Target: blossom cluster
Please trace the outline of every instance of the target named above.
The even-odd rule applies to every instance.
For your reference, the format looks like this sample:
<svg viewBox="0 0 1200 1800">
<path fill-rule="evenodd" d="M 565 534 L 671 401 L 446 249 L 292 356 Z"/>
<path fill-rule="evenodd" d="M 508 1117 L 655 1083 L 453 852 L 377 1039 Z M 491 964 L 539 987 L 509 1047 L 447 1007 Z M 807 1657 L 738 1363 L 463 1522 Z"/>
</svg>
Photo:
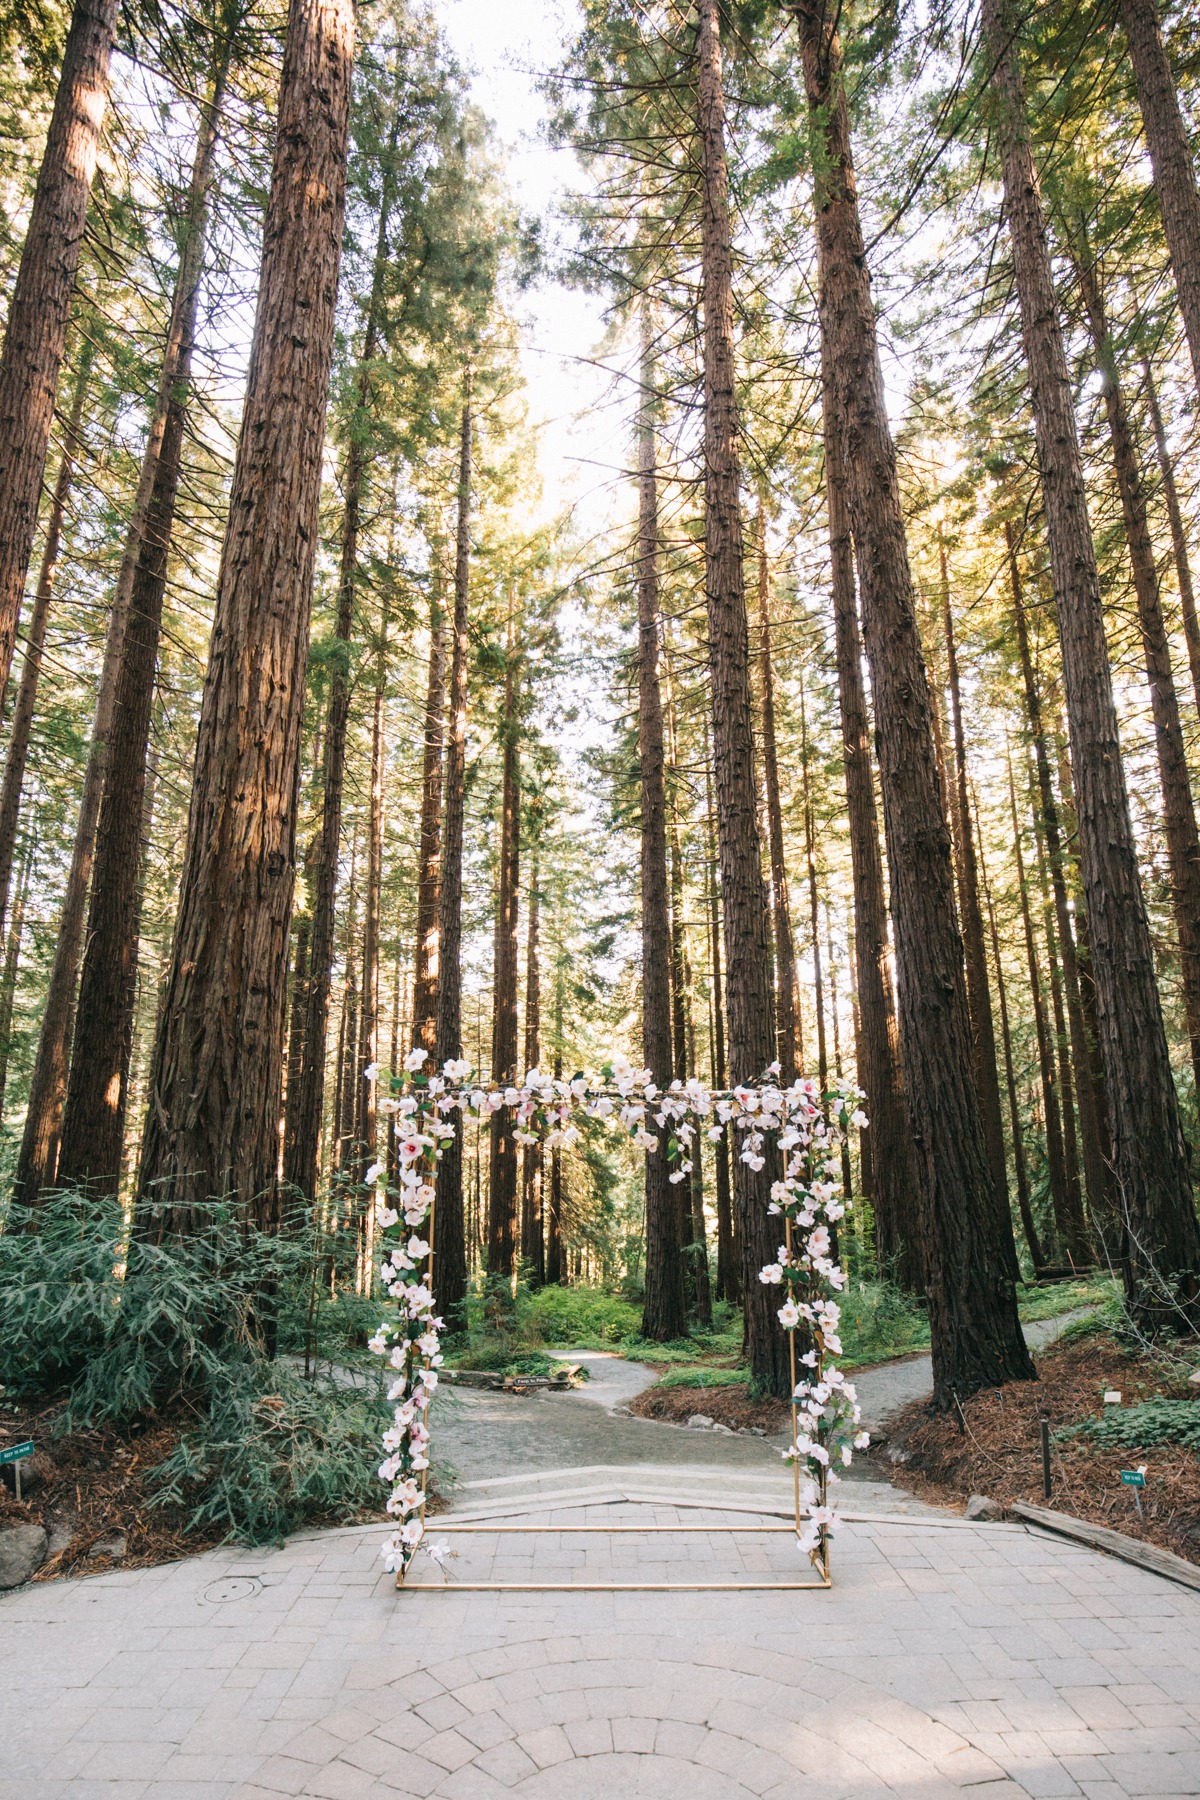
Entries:
<svg viewBox="0 0 1200 1800">
<path fill-rule="evenodd" d="M 474 1066 L 462 1059 L 447 1060 L 440 1074 L 426 1069 L 427 1051 L 416 1049 L 379 1109 L 394 1116 L 396 1181 L 388 1187 L 383 1163 L 372 1165 L 364 1179 L 375 1191 L 381 1281 L 396 1310 L 369 1341 L 372 1350 L 387 1357 L 396 1375 L 388 1394 L 395 1407 L 378 1474 L 392 1489 L 386 1508 L 398 1522 L 382 1553 L 388 1570 L 403 1573 L 422 1544 L 429 1451 L 428 1411 L 442 1360 L 431 1245 L 426 1239 L 443 1147 L 455 1134 L 454 1112 L 484 1117 L 510 1108 L 518 1143 L 568 1147 L 580 1139 L 578 1116 L 617 1123 L 646 1152 L 664 1151 L 673 1184 L 687 1179 L 700 1132 L 718 1142 L 728 1128 L 735 1136 L 735 1153 L 752 1171 L 764 1168 L 772 1140 L 785 1155 L 784 1177 L 772 1184 L 770 1211 L 786 1219 L 788 1241 L 759 1277 L 785 1291 L 779 1323 L 808 1342 L 793 1399 L 796 1432 L 787 1456 L 808 1470 L 800 1498 L 805 1521 L 801 1542 L 813 1554 L 820 1550 L 835 1516 L 827 1501 L 832 1457 L 849 1464 L 852 1444 L 865 1445 L 853 1388 L 827 1356 L 840 1354 L 837 1303 L 828 1296 L 844 1287 L 833 1238 L 846 1206 L 838 1197 L 836 1156 L 847 1125 L 867 1123 L 856 1109 L 859 1090 L 839 1088 L 822 1095 L 809 1080 L 781 1088 L 777 1063 L 761 1085 L 713 1093 L 695 1078 L 661 1090 L 646 1071 L 617 1056 L 598 1073 L 558 1077 L 531 1069 L 520 1084 L 491 1089 L 474 1080 Z M 377 1080 L 378 1065 L 370 1066 L 366 1079 Z"/>
</svg>

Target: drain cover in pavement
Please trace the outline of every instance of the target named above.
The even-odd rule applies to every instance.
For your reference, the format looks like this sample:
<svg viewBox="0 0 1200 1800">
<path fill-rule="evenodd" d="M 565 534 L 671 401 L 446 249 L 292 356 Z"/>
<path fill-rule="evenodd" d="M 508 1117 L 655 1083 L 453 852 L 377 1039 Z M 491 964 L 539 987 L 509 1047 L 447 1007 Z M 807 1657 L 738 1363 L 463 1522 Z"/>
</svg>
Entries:
<svg viewBox="0 0 1200 1800">
<path fill-rule="evenodd" d="M 262 1582 L 256 1576 L 231 1576 L 214 1580 L 202 1591 L 201 1600 L 210 1603 L 225 1603 L 248 1598 L 262 1591 Z"/>
</svg>

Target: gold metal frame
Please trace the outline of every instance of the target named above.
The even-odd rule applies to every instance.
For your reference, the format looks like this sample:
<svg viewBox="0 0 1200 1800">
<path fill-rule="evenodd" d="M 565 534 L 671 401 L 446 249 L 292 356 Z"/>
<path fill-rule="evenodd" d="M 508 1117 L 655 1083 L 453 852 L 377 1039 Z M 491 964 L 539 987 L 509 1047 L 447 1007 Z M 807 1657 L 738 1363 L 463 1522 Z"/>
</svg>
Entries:
<svg viewBox="0 0 1200 1800">
<path fill-rule="evenodd" d="M 832 1588 L 829 1534 L 822 1528 L 819 1548 L 808 1555 L 816 1576 L 797 1581 L 759 1580 L 657 1582 L 556 1582 L 454 1581 L 406 1583 L 409 1563 L 396 1571 L 395 1584 L 397 1591 L 411 1585 L 412 1592 L 459 1593 L 470 1591 L 514 1592 L 823 1591 Z M 788 1533 L 799 1541 L 801 1529 L 800 1477 L 799 1460 L 793 1459 L 793 1521 L 784 1524 L 747 1526 L 695 1525 L 511 1525 L 439 1522 L 438 1530 L 463 1534 L 499 1534 L 532 1535 L 546 1532 L 601 1535 L 631 1534 L 668 1535 L 725 1533 L 733 1536 Z M 792 1399 L 791 1407 L 793 1443 L 799 1435 L 799 1418 L 795 1395 L 797 1376 L 795 1330 L 788 1331 Z M 436 1204 L 434 1199 L 428 1214 L 429 1254 L 426 1279 L 432 1292 Z M 428 1469 L 422 1471 L 420 1519 L 425 1523 Z M 820 1504 L 826 1504 L 827 1474 L 823 1467 L 818 1478 Z M 786 1244 L 790 1256 L 792 1244 L 792 1222 L 785 1214 Z M 421 1416 L 427 1424 L 428 1400 Z M 549 1496 L 545 1511 L 555 1506 Z"/>
</svg>

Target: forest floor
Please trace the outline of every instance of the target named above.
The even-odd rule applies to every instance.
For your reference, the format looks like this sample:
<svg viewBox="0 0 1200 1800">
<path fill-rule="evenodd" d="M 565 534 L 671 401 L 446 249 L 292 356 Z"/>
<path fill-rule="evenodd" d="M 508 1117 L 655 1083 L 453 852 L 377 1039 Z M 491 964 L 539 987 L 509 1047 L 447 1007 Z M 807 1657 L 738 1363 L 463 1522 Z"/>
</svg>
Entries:
<svg viewBox="0 0 1200 1800">
<path fill-rule="evenodd" d="M 893 1480 L 922 1498 L 945 1505 L 983 1493 L 1007 1506 L 1017 1499 L 1051 1507 L 1200 1562 L 1200 1394 L 1188 1384 L 1186 1363 L 1126 1348 L 1109 1336 L 1094 1333 L 1056 1345 L 1038 1359 L 1039 1379 L 977 1393 L 962 1407 L 962 1414 L 931 1417 L 924 1402 L 914 1402 L 889 1421 L 889 1455 L 896 1459 Z M 1052 1497 L 1044 1496 L 1040 1425 L 1047 1414 L 1051 1428 Z M 1121 1481 L 1121 1472 L 1143 1469 L 1143 1490 Z M 1104 1405 L 1105 1391 L 1120 1392 L 1120 1404 Z M 1142 1516 L 1134 1499 L 1140 1490 Z"/>
</svg>

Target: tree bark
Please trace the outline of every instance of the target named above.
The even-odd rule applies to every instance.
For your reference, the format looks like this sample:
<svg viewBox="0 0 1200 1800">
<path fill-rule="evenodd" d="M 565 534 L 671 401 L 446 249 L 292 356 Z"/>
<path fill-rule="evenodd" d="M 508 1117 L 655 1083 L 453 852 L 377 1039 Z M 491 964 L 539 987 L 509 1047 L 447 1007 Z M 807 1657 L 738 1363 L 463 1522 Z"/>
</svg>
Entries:
<svg viewBox="0 0 1200 1800">
<path fill-rule="evenodd" d="M 430 611 L 430 645 L 426 702 L 420 828 L 412 1044 L 436 1056 L 439 967 L 438 917 L 441 870 L 441 828 L 445 694 L 445 634 L 439 582 L 436 578 Z"/>
<path fill-rule="evenodd" d="M 1018 887 L 1038 1057 L 1046 1135 L 1047 1174 L 1053 1215 L 1056 1221 L 1067 1216 L 1066 1170 L 1056 1058 L 1048 1027 L 1022 849 L 1014 779 L 1010 759 L 1008 767 L 1010 802 Z"/>
<path fill-rule="evenodd" d="M 653 396 L 654 373 L 648 320 L 645 325 L 638 421 L 638 528 L 636 562 L 638 610 L 638 740 L 640 783 L 641 971 L 643 1060 L 658 1088 L 666 1090 L 675 1076 L 672 1039 L 671 936 L 668 896 L 664 722 L 658 667 L 660 622 L 659 605 L 657 480 Z M 675 1189 L 670 1184 L 665 1140 L 645 1155 L 645 1283 L 641 1332 L 650 1340 L 663 1342 L 681 1338 L 686 1332 L 685 1286 Z"/>
<path fill-rule="evenodd" d="M 546 1217 L 546 1282 L 560 1286 L 566 1279 L 561 1229 L 563 1188 L 562 1181 L 562 1155 L 560 1146 L 555 1146 L 551 1153 L 549 1193 Z M 555 1041 L 554 1076 L 560 1080 L 564 1071 L 561 1051 L 563 1022 L 563 972 L 561 954 L 555 960 L 555 999 L 554 1003 Z"/>
<path fill-rule="evenodd" d="M 1088 1207 L 1094 1221 L 1107 1213 L 1109 1146 L 1103 1076 L 1097 1065 L 1096 1048 L 1085 1015 L 1083 973 L 1076 936 L 1081 924 L 1081 907 L 1072 914 L 1067 894 L 1064 832 L 1054 788 L 1040 695 L 1031 652 L 1020 571 L 1011 525 L 1006 521 L 1005 534 L 1019 656 L 1038 787 L 1042 827 L 1045 837 L 1064 980 L 1072 1062 Z"/>
<path fill-rule="evenodd" d="M 783 1083 L 788 1086 L 798 1077 L 797 1038 L 798 986 L 790 910 L 776 736 L 771 637 L 769 572 L 766 548 L 766 519 L 760 508 L 758 526 L 758 592 L 760 681 L 762 700 L 762 748 L 771 874 L 771 890 L 774 937 L 778 1039 L 778 1055 Z"/>
<path fill-rule="evenodd" d="M 888 420 L 852 161 L 840 46 L 830 18 L 808 0 L 797 0 L 797 17 L 814 141 L 821 326 L 828 353 L 831 416 L 845 477 L 872 680 L 895 937 L 898 1006 L 910 1116 L 923 1175 L 923 1260 L 928 1287 L 936 1407 L 948 1409 L 959 1395 L 1035 1374 L 1018 1319 L 1007 1244 L 1001 1232 L 972 1072 L 973 1056 L 960 935 L 955 914 L 949 837 L 936 769 L 930 697 L 917 629 L 894 450 Z"/>
<path fill-rule="evenodd" d="M 74 381 L 69 417 L 64 428 L 62 451 L 47 521 L 38 583 L 28 625 L 20 680 L 10 728 L 8 752 L 0 794 L 0 933 L 6 920 L 21 800 L 35 710 L 44 646 L 61 548 L 62 532 L 79 450 L 82 413 L 95 352 L 90 338 L 83 338 Z"/>
<path fill-rule="evenodd" d="M 1200 845 L 1149 518 L 1143 474 L 1117 366 L 1098 272 L 1085 244 L 1076 248 L 1074 258 L 1099 372 L 1137 604 L 1147 680 L 1150 692 L 1163 807 L 1163 824 L 1171 872 L 1172 904 L 1179 948 L 1181 984 L 1196 1090 L 1200 1094 Z"/>
<path fill-rule="evenodd" d="M 379 1001 L 380 927 L 384 818 L 383 789 L 384 749 L 384 718 L 388 654 L 388 619 L 385 599 L 377 657 L 373 705 L 368 823 L 367 868 L 362 949 L 362 987 L 357 1058 L 355 1069 L 357 1178 L 361 1183 L 376 1157 L 378 1133 L 377 1082 L 366 1080 L 365 1069 L 379 1062 Z"/>
<path fill-rule="evenodd" d="M 231 1195 L 256 1225 L 272 1229 L 278 1218 L 278 1121 L 288 939 L 293 893 L 301 735 L 320 482 L 343 220 L 354 24 L 352 0 L 291 0 L 280 91 L 278 125 L 245 409 L 235 465 L 200 723 L 179 910 L 163 1017 L 155 1052 L 139 1183 L 141 1195 L 168 1203 L 157 1229 L 186 1230 L 211 1195 Z"/>
<path fill-rule="evenodd" d="M 854 899 L 855 962 L 859 1015 L 856 1045 L 858 1080 L 865 1091 L 868 1125 L 861 1151 L 870 1168 L 870 1190 L 879 1267 L 907 1291 L 922 1292 L 919 1173 L 908 1116 L 891 980 L 886 901 L 877 817 L 850 526 L 838 440 L 832 425 L 832 384 L 824 348 L 822 354 L 825 475 L 837 668 Z"/>
<path fill-rule="evenodd" d="M 712 694 L 713 741 L 721 879 L 731 1075 L 736 1082 L 758 1082 L 775 1056 L 774 981 L 769 918 L 758 830 L 740 495 L 740 445 L 736 394 L 732 289 L 732 248 L 726 161 L 724 104 L 717 0 L 698 0 L 698 130 L 702 200 L 704 402 L 705 578 Z M 774 1152 L 756 1172 L 738 1154 L 734 1164 L 734 1195 L 741 1222 L 747 1358 L 757 1386 L 778 1395 L 791 1392 L 786 1343 L 776 1318 L 775 1295 L 757 1276 L 776 1251 L 777 1230 L 767 1210 L 774 1173 Z"/>
<path fill-rule="evenodd" d="M 24 857 L 8 931 L 3 972 L 0 982 L 0 1122 L 3 1118 L 3 1108 L 12 1044 L 12 1027 L 16 985 L 24 924 L 27 891 L 32 864 L 32 853 L 29 849 Z"/>
<path fill-rule="evenodd" d="M 817 1038 L 818 1082 L 822 1093 L 827 1092 L 829 1076 L 825 1016 L 818 891 L 815 857 L 815 838 L 814 817 L 809 778 L 809 755 L 803 679 L 801 680 L 800 697 L 802 793 L 805 823 L 805 860 L 809 897 L 811 954 L 813 959 L 815 1015 Z"/>
<path fill-rule="evenodd" d="M 136 994 L 142 887 L 146 767 L 169 554 L 179 485 L 207 229 L 208 202 L 233 41 L 228 7 L 218 29 L 205 99 L 200 110 L 191 181 L 183 217 L 178 268 L 161 374 L 157 411 L 145 451 L 142 478 L 150 494 L 140 518 L 137 513 L 117 591 L 128 582 L 129 600 L 95 831 L 95 850 L 57 1175 L 60 1185 L 116 1194 L 123 1160 Z"/>
<path fill-rule="evenodd" d="M 451 652 L 449 737 L 447 741 L 438 923 L 439 966 L 436 1053 L 438 1066 L 463 1055 L 461 1012 L 461 959 L 466 738 L 468 699 L 470 535 L 472 428 L 470 374 L 467 370 L 461 416 L 453 622 Z M 455 1137 L 446 1143 L 437 1173 L 433 1242 L 439 1311 L 457 1325 L 466 1297 L 468 1275 L 463 1192 L 463 1117 L 460 1113 Z"/>
<path fill-rule="evenodd" d="M 1062 646 L 1063 672 L 1079 818 L 1081 862 L 1091 941 L 1118 1196 L 1129 1235 L 1128 1294 L 1139 1316 L 1148 1325 L 1200 1319 L 1200 1243 L 1133 836 L 1073 402 L 1021 81 L 1005 0 L 983 0 L 982 25 L 997 70 L 992 83 L 1004 186 Z"/>
<path fill-rule="evenodd" d="M 0 369 L 0 705 L 6 689 L 36 526 L 58 383 L 107 98 L 109 65 L 119 11 L 119 0 L 75 0 L 56 97 L 17 274 L 9 302 Z"/>
<path fill-rule="evenodd" d="M 1198 619 L 1187 539 L 1174 471 L 1156 386 L 1150 365 L 1147 361 L 1143 366 L 1146 398 L 1154 435 L 1164 501 L 1168 516 L 1188 661 L 1197 708 L 1200 709 L 1200 623 Z"/>
<path fill-rule="evenodd" d="M 1200 393 L 1200 199 L 1187 131 L 1153 0 L 1119 0 L 1119 12 L 1131 61 L 1160 210 L 1197 387 Z"/>
<path fill-rule="evenodd" d="M 987 878 L 986 865 L 981 846 L 979 869 L 988 920 L 1000 1015 L 1002 1043 L 1019 1212 L 1035 1275 L 1045 1266 L 1045 1258 L 1032 1213 L 1026 1157 L 1022 1135 L 1006 991 L 995 910 Z"/>
<path fill-rule="evenodd" d="M 716 847 L 708 732 L 706 723 L 705 744 L 707 892 L 711 983 L 712 1082 L 718 1092 L 727 1087 L 725 1016 L 722 972 L 718 858 Z M 718 1299 L 737 1305 L 741 1295 L 740 1255 L 730 1182 L 730 1146 L 725 1133 L 714 1146 L 716 1206 L 718 1231 L 716 1289 Z"/>
<path fill-rule="evenodd" d="M 494 938 L 493 1014 L 491 1069 L 492 1086 L 502 1088 L 514 1082 L 518 1074 L 518 931 L 521 806 L 520 785 L 520 734 L 518 684 L 518 653 L 513 639 L 511 599 L 501 732 L 503 774 L 499 831 L 499 879 Z M 517 1175 L 518 1165 L 514 1109 L 505 1105 L 492 1115 L 490 1123 L 487 1269 L 489 1276 L 509 1277 L 515 1272 L 518 1243 Z"/>
<path fill-rule="evenodd" d="M 521 1258 L 526 1267 L 531 1285 L 539 1288 L 546 1280 L 543 1211 L 544 1150 L 540 1137 L 537 1144 L 522 1147 Z M 538 846 L 535 840 L 531 862 L 527 907 L 526 970 L 526 990 L 524 1032 L 525 1071 L 540 1068 L 541 1002 L 539 948 L 540 918 L 539 865 Z"/>
<path fill-rule="evenodd" d="M 1012 1243 L 1008 1183 L 992 1006 L 979 887 L 978 865 L 969 791 L 968 766 L 947 554 L 943 543 L 939 542 L 940 573 L 954 752 L 954 780 L 951 785 L 957 825 L 960 915 L 963 935 L 968 1002 L 975 1052 L 975 1074 L 997 1205 L 1002 1219 L 1010 1223 L 1008 1234 L 1001 1228 L 1001 1240 Z M 1010 1272 L 1015 1281 L 1021 1277 L 1013 1244 Z"/>
</svg>

